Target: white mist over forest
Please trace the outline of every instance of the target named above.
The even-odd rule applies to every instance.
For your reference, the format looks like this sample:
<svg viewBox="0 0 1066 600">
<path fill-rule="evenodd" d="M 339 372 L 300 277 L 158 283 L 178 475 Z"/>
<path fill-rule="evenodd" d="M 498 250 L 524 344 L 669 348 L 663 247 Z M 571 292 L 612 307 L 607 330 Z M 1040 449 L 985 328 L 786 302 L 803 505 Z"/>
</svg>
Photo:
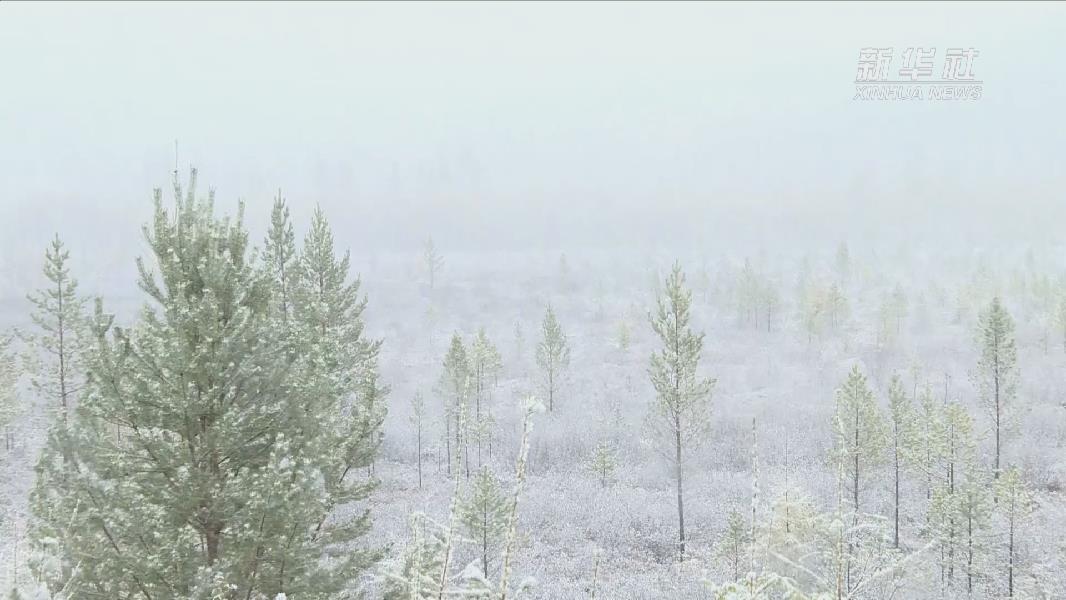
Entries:
<svg viewBox="0 0 1066 600">
<path fill-rule="evenodd" d="M 663 3 L 4 3 L 0 3 L 0 428 L 0 592 L 19 598 L 500 598 L 1062 598 L 1066 583 L 1066 346 L 1066 246 L 1062 241 L 1066 7 L 1053 3 L 789 4 Z M 974 48 L 983 94 L 975 101 L 854 100 L 860 48 L 913 46 Z"/>
</svg>

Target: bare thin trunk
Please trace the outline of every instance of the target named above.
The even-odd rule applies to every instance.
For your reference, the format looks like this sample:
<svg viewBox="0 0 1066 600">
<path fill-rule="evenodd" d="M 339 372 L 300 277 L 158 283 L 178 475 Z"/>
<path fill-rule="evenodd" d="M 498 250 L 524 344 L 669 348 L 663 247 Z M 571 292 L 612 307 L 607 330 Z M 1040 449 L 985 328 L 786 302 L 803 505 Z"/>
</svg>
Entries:
<svg viewBox="0 0 1066 600">
<path fill-rule="evenodd" d="M 422 489 L 422 436 L 421 423 L 419 420 L 417 434 L 417 468 L 419 489 Z"/>
<path fill-rule="evenodd" d="M 1008 567 L 1008 597 L 1013 597 L 1013 585 L 1014 549 L 1014 522 L 1015 518 L 1014 509 L 1014 500 L 1012 496 L 1011 501 L 1011 505 L 1009 513 L 1009 537 L 1008 548 L 1009 552 Z"/>
<path fill-rule="evenodd" d="M 968 595 L 972 595 L 973 589 L 973 528 L 972 515 L 967 515 L 967 522 L 968 533 L 967 546 L 967 589 Z"/>
<path fill-rule="evenodd" d="M 853 480 L 853 499 L 855 512 L 858 513 L 859 509 L 859 480 L 860 476 L 859 453 L 859 415 L 858 406 L 856 403 L 854 422 L 854 454 L 853 459 L 854 463 Z"/>
<path fill-rule="evenodd" d="M 685 548 L 684 511 L 683 510 L 683 482 L 682 459 L 681 427 L 680 416 L 675 414 L 675 472 L 677 495 L 677 501 L 679 521 L 679 560 L 683 562 L 684 558 Z"/>
<path fill-rule="evenodd" d="M 894 444 L 894 548 L 899 549 L 899 531 L 900 509 L 900 466 L 899 449 L 898 432 Z"/>
</svg>

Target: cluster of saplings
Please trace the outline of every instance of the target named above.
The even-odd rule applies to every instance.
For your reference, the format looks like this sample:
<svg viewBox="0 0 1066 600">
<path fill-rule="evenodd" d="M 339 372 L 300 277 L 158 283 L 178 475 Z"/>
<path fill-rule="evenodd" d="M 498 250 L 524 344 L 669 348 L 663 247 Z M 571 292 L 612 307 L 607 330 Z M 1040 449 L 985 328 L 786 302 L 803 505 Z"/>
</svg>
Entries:
<svg viewBox="0 0 1066 600">
<path fill-rule="evenodd" d="M 834 445 L 827 460 L 835 475 L 837 501 L 832 511 L 822 513 L 794 482 L 789 485 L 788 439 L 785 443 L 785 485 L 780 495 L 764 505 L 759 500 L 758 448 L 753 422 L 753 490 L 750 510 L 733 512 L 716 550 L 733 581 L 713 587 L 719 598 L 832 598 L 889 597 L 921 590 L 949 595 L 1015 597 L 1018 592 L 1018 527 L 1033 508 L 1033 496 L 1017 467 L 1003 464 L 1003 439 L 1016 403 L 1018 372 L 1013 320 L 997 297 L 980 314 L 976 338 L 980 358 L 970 374 L 981 405 L 987 409 L 992 449 L 990 460 L 982 460 L 977 450 L 981 441 L 972 415 L 956 397 L 936 396 L 928 384 L 920 391 L 917 376 L 909 391 L 897 373 L 887 388 L 887 410 L 882 408 L 860 367 L 856 364 L 836 392 L 836 408 L 832 421 Z M 887 487 L 893 504 L 888 514 L 879 514 L 862 495 L 876 487 Z M 898 289 L 881 310 L 882 319 L 898 329 L 898 319 L 883 316 L 900 314 L 901 294 Z M 905 507 L 900 485 L 922 488 L 924 497 L 918 506 Z M 904 509 L 919 515 L 910 531 L 902 531 Z M 681 471 L 678 467 L 679 515 L 682 549 L 684 544 L 680 489 Z"/>
<path fill-rule="evenodd" d="M 730 513 L 725 534 L 716 542 L 714 552 L 732 578 L 722 586 L 706 580 L 716 598 L 836 598 L 889 597 L 902 591 L 938 587 L 945 593 L 1016 595 L 1017 527 L 1032 509 L 1033 497 L 1017 467 L 1002 465 L 1004 433 L 1015 402 L 1018 379 L 1013 320 L 997 297 L 980 316 L 977 337 L 980 358 L 972 373 L 973 382 L 991 422 L 992 456 L 987 463 L 980 460 L 973 416 L 957 398 L 937 397 L 929 385 L 920 390 L 916 379 L 909 391 L 898 374 L 891 378 L 884 410 L 857 364 L 836 392 L 836 410 L 831 424 L 835 442 L 827 459 L 836 480 L 837 501 L 833 511 L 821 512 L 799 486 L 788 482 L 787 438 L 784 492 L 764 504 L 759 498 L 756 428 L 753 422 L 753 490 L 750 511 Z M 711 400 L 715 380 L 698 375 L 704 337 L 690 328 L 691 293 L 677 263 L 664 281 L 656 309 L 648 316 L 661 348 L 651 356 L 649 374 L 656 393 L 645 431 L 670 467 L 677 498 L 677 560 L 686 560 L 684 485 L 687 456 L 709 436 Z M 491 441 L 493 418 L 483 396 L 500 369 L 499 354 L 481 330 L 467 349 L 456 333 L 444 358 L 440 390 L 444 399 L 445 445 L 452 448 L 451 435 L 476 439 L 475 466 L 482 467 L 482 441 Z M 537 356 L 542 386 L 550 406 L 571 353 L 565 336 L 550 306 L 545 314 Z M 467 510 L 479 516 L 469 530 L 487 539 L 492 533 L 487 516 L 501 499 L 498 484 L 486 469 L 480 470 Z M 587 465 L 603 486 L 612 482 L 617 459 L 610 443 L 603 441 L 596 445 Z M 898 333 L 906 302 L 898 285 L 879 311 L 883 330 Z M 878 486 L 886 473 L 892 504 L 890 515 L 878 514 L 863 503 L 863 492 Z M 824 302 L 805 302 L 806 312 L 844 313 L 844 295 L 833 285 Z M 900 484 L 922 487 L 924 499 L 919 506 L 905 507 Z M 420 395 L 414 403 L 420 478 L 423 404 Z M 760 289 L 747 263 L 740 276 L 741 290 Z M 903 509 L 922 514 L 912 531 L 901 531 Z M 453 468 L 470 476 L 470 454 L 462 452 Z M 439 268 L 441 262 L 429 245 L 427 264 Z M 473 423 L 464 411 L 470 396 L 476 406 Z M 629 330 L 622 328 L 619 344 L 625 346 Z M 595 594 L 595 566 L 590 589 Z"/>
</svg>

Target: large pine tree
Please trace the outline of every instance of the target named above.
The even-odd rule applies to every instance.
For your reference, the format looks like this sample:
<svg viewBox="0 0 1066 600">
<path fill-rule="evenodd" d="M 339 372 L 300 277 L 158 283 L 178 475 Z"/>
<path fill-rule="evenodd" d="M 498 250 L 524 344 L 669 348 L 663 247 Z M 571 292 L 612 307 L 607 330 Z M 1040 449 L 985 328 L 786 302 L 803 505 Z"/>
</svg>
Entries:
<svg viewBox="0 0 1066 600">
<path fill-rule="evenodd" d="M 281 301 L 278 286 L 254 260 L 242 221 L 215 217 L 212 198 L 196 198 L 194 171 L 186 194 L 176 179 L 174 211 L 165 210 L 161 192 L 156 191 L 154 220 L 144 228 L 154 266 L 139 260 L 140 286 L 149 299 L 133 327 L 119 328 L 98 307 L 92 323 L 95 346 L 86 355 L 88 380 L 68 431 L 54 431 L 40 462 L 33 504 L 38 555 L 35 568 L 51 589 L 72 598 L 272 598 L 282 593 L 298 598 L 341 598 L 354 595 L 354 581 L 377 557 L 358 542 L 369 526 L 367 512 L 339 514 L 338 507 L 365 499 L 373 484 L 353 483 L 352 470 L 369 464 L 378 444 L 377 420 L 360 418 L 361 384 L 373 373 L 377 343 L 364 340 L 357 284 L 347 284 L 347 259 L 335 260 L 325 218 L 317 215 L 302 258 L 297 331 L 291 335 L 277 327 L 270 308 Z M 64 468 L 57 449 L 68 441 L 72 463 Z M 298 352 L 287 352 L 290 343 L 299 343 Z"/>
</svg>

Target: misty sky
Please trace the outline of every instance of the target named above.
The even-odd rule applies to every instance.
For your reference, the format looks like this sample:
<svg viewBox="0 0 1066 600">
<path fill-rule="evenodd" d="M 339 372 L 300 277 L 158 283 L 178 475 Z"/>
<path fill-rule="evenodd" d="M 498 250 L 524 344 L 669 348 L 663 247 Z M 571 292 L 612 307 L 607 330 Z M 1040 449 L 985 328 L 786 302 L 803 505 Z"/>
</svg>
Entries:
<svg viewBox="0 0 1066 600">
<path fill-rule="evenodd" d="M 272 195 L 280 187 L 303 222 L 316 202 L 327 211 L 342 243 L 355 249 L 409 250 L 431 233 L 441 247 L 477 251 L 499 248 L 662 243 L 785 239 L 778 229 L 813 245 L 860 237 L 874 229 L 902 243 L 948 231 L 961 235 L 1057 235 L 1063 218 L 1066 7 L 1060 4 L 739 5 L 649 4 L 320 4 L 0 4 L 0 265 L 6 282 L 38 257 L 51 233 L 59 231 L 77 253 L 128 269 L 141 249 L 138 226 L 148 218 L 152 187 L 168 187 L 177 138 L 180 169 L 196 166 L 226 208 L 244 197 L 253 229 L 263 227 Z M 858 49 L 867 46 L 926 46 L 978 48 L 975 72 L 986 84 L 977 102 L 853 102 Z"/>
</svg>

